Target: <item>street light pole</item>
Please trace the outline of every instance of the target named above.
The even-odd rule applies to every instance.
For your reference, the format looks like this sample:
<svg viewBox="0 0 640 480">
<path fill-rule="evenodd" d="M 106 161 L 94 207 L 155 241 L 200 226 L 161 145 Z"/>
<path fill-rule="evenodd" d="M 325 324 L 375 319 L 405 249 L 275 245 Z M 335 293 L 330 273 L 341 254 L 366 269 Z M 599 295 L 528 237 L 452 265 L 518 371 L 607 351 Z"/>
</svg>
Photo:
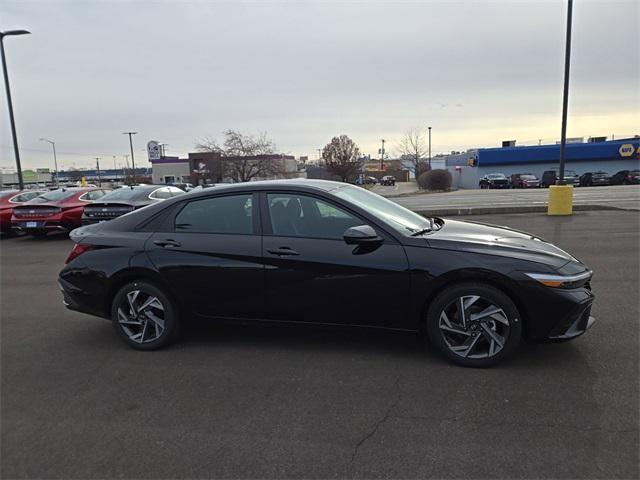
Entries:
<svg viewBox="0 0 640 480">
<path fill-rule="evenodd" d="M 380 170 L 383 170 L 384 168 L 384 160 L 385 150 L 384 145 L 386 140 L 385 139 L 381 139 L 382 146 L 381 151 Z"/>
<path fill-rule="evenodd" d="M 562 185 L 566 184 L 564 177 L 565 167 L 565 158 L 566 136 L 569 86 L 570 58 L 571 44 L 572 16 L 572 8 L 573 0 L 568 0 L 566 39 L 565 58 L 564 84 L 563 95 L 563 103 L 560 150 L 560 159 L 558 184 Z"/>
<path fill-rule="evenodd" d="M 20 160 L 17 136 L 14 117 L 10 88 L 3 41 L 5 36 L 13 36 L 29 34 L 31 33 L 26 30 L 9 30 L 11 31 L 0 32 L 0 48 L 6 93 L 11 127 L 14 150 L 19 186 L 20 190 L 24 189 L 24 184 Z"/>
<path fill-rule="evenodd" d="M 99 157 L 95 157 L 96 161 L 97 176 L 98 180 L 98 185 L 101 186 L 100 168 L 99 161 L 100 158 Z"/>
<path fill-rule="evenodd" d="M 52 145 L 53 151 L 54 161 L 55 173 L 55 177 L 56 187 L 59 187 L 58 169 L 56 153 L 55 142 L 51 140 L 44 138 L 40 138 L 40 141 L 44 141 L 49 143 Z"/>
<path fill-rule="evenodd" d="M 432 127 L 430 126 L 428 126 L 428 161 L 429 169 L 431 169 L 431 155 L 432 157 L 431 148 L 431 133 Z"/>
<path fill-rule="evenodd" d="M 136 177 L 135 164 L 133 147 L 132 142 L 132 135 L 134 135 L 138 133 L 136 132 L 125 132 L 122 134 L 128 135 L 129 137 L 131 156 L 132 161 L 133 177 L 133 182 L 135 185 L 136 181 Z"/>
</svg>

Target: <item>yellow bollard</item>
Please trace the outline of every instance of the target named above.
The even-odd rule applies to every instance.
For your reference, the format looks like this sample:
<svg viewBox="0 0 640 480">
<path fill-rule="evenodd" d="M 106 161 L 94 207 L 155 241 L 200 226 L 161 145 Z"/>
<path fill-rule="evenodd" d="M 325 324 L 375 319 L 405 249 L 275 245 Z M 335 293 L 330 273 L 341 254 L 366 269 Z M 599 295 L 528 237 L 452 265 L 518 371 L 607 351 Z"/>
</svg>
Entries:
<svg viewBox="0 0 640 480">
<path fill-rule="evenodd" d="M 573 185 L 553 185 L 549 187 L 548 211 L 548 215 L 571 215 L 573 208 Z"/>
</svg>

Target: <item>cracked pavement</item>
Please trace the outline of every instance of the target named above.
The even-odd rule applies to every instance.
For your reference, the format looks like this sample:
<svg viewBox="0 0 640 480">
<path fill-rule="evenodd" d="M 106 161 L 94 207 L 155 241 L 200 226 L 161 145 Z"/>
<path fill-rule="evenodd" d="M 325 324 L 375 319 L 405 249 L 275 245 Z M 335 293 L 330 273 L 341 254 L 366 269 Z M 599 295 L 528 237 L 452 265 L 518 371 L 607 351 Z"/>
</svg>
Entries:
<svg viewBox="0 0 640 480">
<path fill-rule="evenodd" d="M 638 278 L 639 219 L 635 212 L 581 212 L 569 218 L 549 218 L 543 215 L 474 216 L 472 220 L 502 224 L 530 231 L 562 246 L 594 269 L 595 325 L 586 335 L 570 343 L 554 345 L 522 345 L 512 360 L 494 369 L 465 369 L 450 364 L 428 349 L 417 336 L 396 333 L 307 329 L 189 326 L 181 344 L 152 354 L 128 349 L 115 336 L 108 322 L 64 310 L 56 284 L 56 274 L 72 245 L 65 237 L 4 239 L 0 242 L 1 276 L 1 474 L 3 478 L 619 478 L 638 478 L 639 309 Z M 373 292 L 369 301 L 388 301 L 383 292 Z"/>
</svg>

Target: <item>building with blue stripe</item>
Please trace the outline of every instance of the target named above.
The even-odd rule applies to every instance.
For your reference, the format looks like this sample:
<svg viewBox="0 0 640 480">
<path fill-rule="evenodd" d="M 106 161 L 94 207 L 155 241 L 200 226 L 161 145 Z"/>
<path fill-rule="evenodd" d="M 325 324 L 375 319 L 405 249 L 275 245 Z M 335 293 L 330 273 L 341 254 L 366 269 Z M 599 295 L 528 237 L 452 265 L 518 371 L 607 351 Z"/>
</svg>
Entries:
<svg viewBox="0 0 640 480">
<path fill-rule="evenodd" d="M 453 188 L 478 188 L 479 178 L 490 173 L 504 173 L 507 177 L 515 173 L 529 173 L 541 178 L 544 171 L 557 169 L 559 165 L 560 144 L 525 146 L 515 146 L 473 149 L 463 153 L 445 156 L 445 166 L 453 175 Z M 566 169 L 580 174 L 602 170 L 612 175 L 621 170 L 632 170 L 640 168 L 640 137 L 598 142 L 566 143 Z"/>
</svg>

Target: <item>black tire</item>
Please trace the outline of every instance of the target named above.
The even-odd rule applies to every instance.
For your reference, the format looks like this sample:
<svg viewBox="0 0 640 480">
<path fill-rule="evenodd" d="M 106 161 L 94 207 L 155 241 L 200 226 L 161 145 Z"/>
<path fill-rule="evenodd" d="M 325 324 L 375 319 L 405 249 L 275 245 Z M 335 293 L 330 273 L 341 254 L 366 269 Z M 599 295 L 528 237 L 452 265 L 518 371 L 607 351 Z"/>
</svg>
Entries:
<svg viewBox="0 0 640 480">
<path fill-rule="evenodd" d="M 470 367 L 488 367 L 496 364 L 513 354 L 520 342 L 522 334 L 522 322 L 518 310 L 510 298 L 502 291 L 492 286 L 480 283 L 461 283 L 449 287 L 434 298 L 429 307 L 426 318 L 426 329 L 430 344 L 451 361 L 459 365 Z M 487 355 L 483 358 L 474 358 L 462 356 L 464 352 L 456 353 L 445 338 L 440 326 L 442 312 L 451 307 L 459 298 L 478 295 L 477 308 L 481 309 L 483 304 L 488 304 L 501 308 L 508 322 L 508 327 L 493 321 L 493 327 L 489 327 L 496 333 L 498 328 L 505 330 L 506 334 L 502 338 L 504 342 L 500 350 L 490 355 L 491 347 L 487 346 Z M 465 330 L 466 339 L 471 340 L 471 333 L 478 336 L 477 347 L 478 349 L 488 343 L 487 337 L 479 327 L 476 331 Z M 465 338 L 463 335 L 457 338 Z M 475 322 L 477 325 L 482 322 Z M 445 335 L 453 335 L 449 333 Z"/>
<path fill-rule="evenodd" d="M 117 334 L 131 347 L 138 350 L 155 350 L 169 344 L 177 338 L 179 331 L 179 325 L 178 311 L 174 302 L 158 287 L 146 281 L 135 281 L 124 286 L 114 296 L 111 307 L 111 314 L 113 326 Z M 137 313 L 140 317 L 128 320 L 141 321 L 140 325 L 121 324 L 119 309 L 123 310 L 125 316 L 130 317 L 129 303 L 127 295 L 139 291 L 138 296 L 142 295 L 142 305 L 145 301 L 155 296 L 161 305 L 162 309 L 152 305 L 148 310 Z M 163 327 L 161 333 L 156 335 L 161 325 L 151 318 L 161 318 Z M 141 342 L 131 338 L 134 333 L 142 333 Z M 150 331 L 145 340 L 145 328 L 142 324 L 146 324 Z"/>
</svg>

